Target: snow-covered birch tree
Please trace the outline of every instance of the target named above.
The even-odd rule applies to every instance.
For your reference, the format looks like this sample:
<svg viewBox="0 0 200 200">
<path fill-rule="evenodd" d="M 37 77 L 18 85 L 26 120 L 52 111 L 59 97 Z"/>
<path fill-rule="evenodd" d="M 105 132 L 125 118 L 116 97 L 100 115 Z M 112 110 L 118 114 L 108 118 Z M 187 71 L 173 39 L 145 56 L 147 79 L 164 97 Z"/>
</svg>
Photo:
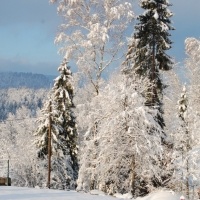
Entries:
<svg viewBox="0 0 200 200">
<path fill-rule="evenodd" d="M 160 162 L 162 154 L 162 148 L 161 141 L 162 129 L 158 123 L 154 120 L 154 117 L 157 113 L 152 109 L 145 106 L 145 100 L 141 95 L 139 91 L 143 89 L 143 80 L 140 82 L 133 82 L 131 78 L 127 79 L 124 75 L 115 75 L 112 80 L 96 98 L 95 106 L 92 110 L 94 111 L 92 116 L 96 116 L 95 118 L 99 119 L 97 136 L 92 140 L 88 140 L 85 134 L 83 152 L 80 161 L 80 169 L 78 183 L 78 190 L 83 190 L 87 191 L 91 189 L 99 189 L 110 194 L 131 192 L 134 196 L 134 197 L 146 194 L 147 191 L 151 191 L 154 187 L 154 180 L 160 181 Z M 152 128 L 158 134 L 148 134 Z M 95 144 L 97 144 L 97 151 L 93 150 Z"/>
<path fill-rule="evenodd" d="M 180 94 L 182 90 L 182 85 L 181 81 L 177 72 L 179 69 L 179 65 L 177 64 L 178 65 L 174 65 L 172 70 L 166 72 L 162 72 L 162 77 L 163 83 L 168 86 L 164 89 L 163 98 L 163 109 L 164 111 L 163 116 L 165 124 L 164 130 L 165 134 L 165 140 L 168 145 L 166 145 L 170 148 L 164 148 L 165 150 L 164 154 L 165 158 L 165 176 L 171 178 L 167 180 L 167 184 L 164 186 L 176 191 L 177 186 L 179 185 L 172 176 L 173 172 L 176 167 L 175 163 L 173 161 L 173 157 L 176 146 L 176 140 L 174 139 L 177 135 L 177 139 L 178 139 L 177 132 L 179 132 L 180 126 L 180 117 L 179 119 L 177 112 L 172 108 L 177 108 L 177 103 L 180 98 Z"/>
<path fill-rule="evenodd" d="M 200 73 L 200 55 L 199 57 L 200 49 L 200 40 L 193 38 L 187 38 L 185 41 L 185 48 L 187 56 L 185 64 L 187 71 L 188 81 L 187 98 L 187 111 L 183 119 L 187 122 L 187 127 L 188 135 L 184 138 L 184 142 L 189 144 L 189 151 L 185 156 L 185 160 L 183 163 L 182 167 L 184 179 L 183 180 L 183 189 L 190 187 L 186 191 L 188 198 L 192 198 L 191 189 L 195 192 L 193 195 L 197 195 L 196 193 L 199 187 L 200 185 L 199 181 L 200 171 L 199 169 L 200 163 L 199 155 L 200 151 L 200 136 L 199 131 L 200 125 L 199 121 L 200 119 L 199 114 L 200 110 L 199 103 L 199 92 L 200 88 L 199 87 L 200 83 L 199 79 Z M 188 164 L 188 171 L 187 168 L 187 162 Z M 186 183 L 188 177 L 188 183 Z M 190 188 L 190 194 L 189 190 Z"/>
<path fill-rule="evenodd" d="M 17 110 L 15 115 L 10 113 L 6 121 L 0 124 L 0 135 L 1 139 L 0 143 L 1 159 L 9 160 L 10 164 L 10 176 L 12 180 L 12 185 L 18 186 L 31 187 L 36 187 L 36 170 L 35 172 L 36 157 L 35 153 L 36 149 L 32 142 L 34 138 L 32 134 L 35 129 L 35 118 L 32 118 L 32 114 L 29 109 L 24 106 Z M 4 173 L 6 170 L 6 174 L 0 176 L 7 176 L 7 168 L 6 166 Z M 3 169 L 0 171 L 3 172 Z"/>
<path fill-rule="evenodd" d="M 60 45 L 60 49 L 59 52 L 68 60 L 73 60 L 76 64 L 80 73 L 85 81 L 93 85 L 93 93 L 98 95 L 103 72 L 107 69 L 112 66 L 114 67 L 119 66 L 120 60 L 123 56 L 125 43 L 125 32 L 127 29 L 134 16 L 132 8 L 132 1 L 128 0 L 105 0 L 101 1 L 93 0 L 49 0 L 53 3 L 58 2 L 58 13 L 63 17 L 63 24 L 61 24 L 59 32 L 55 40 L 55 43 Z"/>
<path fill-rule="evenodd" d="M 173 135 L 174 143 L 174 151 L 173 155 L 175 171 L 172 181 L 175 185 L 174 189 L 183 192 L 187 195 L 188 199 L 192 199 L 197 197 L 197 192 L 200 184 L 198 180 L 199 180 L 199 176 L 200 170 L 199 171 L 200 161 L 199 157 L 200 149 L 199 120 L 199 89 L 199 83 L 200 69 L 199 71 L 200 59 L 199 54 L 200 40 L 193 38 L 187 38 L 185 41 L 185 47 L 187 56 L 185 64 L 186 72 L 188 80 L 185 80 L 187 84 L 187 92 L 185 88 L 184 88 L 181 94 L 181 98 L 179 100 L 179 122 L 177 123 L 179 127 Z"/>
</svg>

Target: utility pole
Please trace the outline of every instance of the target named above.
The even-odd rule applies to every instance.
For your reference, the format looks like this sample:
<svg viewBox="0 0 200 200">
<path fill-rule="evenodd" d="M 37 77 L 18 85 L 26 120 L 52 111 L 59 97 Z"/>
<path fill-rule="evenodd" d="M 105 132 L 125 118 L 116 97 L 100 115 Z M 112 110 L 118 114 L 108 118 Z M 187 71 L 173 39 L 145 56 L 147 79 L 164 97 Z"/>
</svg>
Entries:
<svg viewBox="0 0 200 200">
<path fill-rule="evenodd" d="M 9 179 L 9 160 L 8 158 L 7 165 L 7 186 L 10 186 Z"/>
<path fill-rule="evenodd" d="M 151 82 L 152 86 L 151 85 L 152 89 L 152 95 L 151 102 L 151 106 L 155 106 L 155 104 L 157 100 L 156 98 L 157 98 L 156 92 L 157 93 L 156 89 L 157 89 L 156 74 L 155 75 L 156 71 L 155 56 L 156 44 L 155 39 L 155 35 L 153 32 L 153 36 L 151 37 L 153 37 L 152 58 L 151 74 L 151 80 L 152 78 Z"/>
<path fill-rule="evenodd" d="M 48 179 L 47 186 L 50 190 L 50 185 L 51 169 L 51 122 L 52 124 L 51 119 L 52 105 L 50 104 L 52 104 L 50 100 L 49 107 L 49 125 L 48 140 Z"/>
</svg>

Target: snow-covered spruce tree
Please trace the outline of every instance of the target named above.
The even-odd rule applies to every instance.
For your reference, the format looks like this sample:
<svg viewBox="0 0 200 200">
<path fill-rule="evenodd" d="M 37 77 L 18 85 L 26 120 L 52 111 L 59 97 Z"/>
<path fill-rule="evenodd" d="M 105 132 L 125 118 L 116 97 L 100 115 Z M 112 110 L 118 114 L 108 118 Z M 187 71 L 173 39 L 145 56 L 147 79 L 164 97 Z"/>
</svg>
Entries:
<svg viewBox="0 0 200 200">
<path fill-rule="evenodd" d="M 189 177 L 190 173 L 189 161 L 189 156 L 188 156 L 190 149 L 191 151 L 190 141 L 190 137 L 188 128 L 187 115 L 187 107 L 188 105 L 186 93 L 186 88 L 184 85 L 183 89 L 183 93 L 181 94 L 181 98 L 178 102 L 179 106 L 179 116 L 182 122 L 183 131 L 183 137 L 181 141 L 180 149 L 182 156 L 182 162 L 184 166 L 186 173 L 185 171 L 186 175 L 182 170 L 182 181 L 185 182 L 186 188 L 186 195 L 189 200 L 189 192 L 190 188 Z"/>
<path fill-rule="evenodd" d="M 78 182 L 78 189 L 87 191 L 91 189 L 91 185 L 93 185 L 93 189 L 98 189 L 110 194 L 132 192 L 134 197 L 144 195 L 148 189 L 149 192 L 154 188 L 153 179 L 160 181 L 160 172 L 159 163 L 161 159 L 162 151 L 161 139 L 162 129 L 158 123 L 154 119 L 154 117 L 157 113 L 149 107 L 144 106 L 145 99 L 141 96 L 139 91 L 144 90 L 142 82 L 146 80 L 137 80 L 133 83 L 132 79 L 128 79 L 123 75 L 115 75 L 100 94 L 96 97 L 93 106 L 93 115 L 97 119 L 99 119 L 97 136 L 93 139 L 88 140 L 87 135 L 85 135 L 84 142 L 84 152 L 81 156 L 80 162 L 80 168 Z M 154 129 L 157 134 L 148 134 L 150 129 Z M 97 143 L 98 147 L 97 152 L 93 150 L 95 143 Z"/>
<path fill-rule="evenodd" d="M 146 99 L 145 105 L 151 107 L 154 109 L 159 111 L 155 117 L 155 119 L 160 125 L 164 129 L 165 124 L 164 122 L 163 115 L 162 102 L 163 90 L 165 87 L 162 80 L 160 72 L 163 71 L 167 71 L 171 69 L 173 63 L 171 58 L 167 55 L 166 51 L 171 48 L 171 42 L 169 38 L 169 31 L 174 29 L 171 25 L 170 17 L 173 15 L 168 8 L 170 5 L 167 0 L 140 0 L 140 6 L 146 11 L 138 17 L 138 22 L 135 26 L 135 32 L 133 36 L 130 40 L 130 44 L 126 58 L 126 62 L 127 68 L 124 72 L 128 73 L 133 70 L 137 75 L 139 79 L 145 77 L 149 79 L 150 84 L 146 85 L 146 89 L 144 90 L 143 94 Z M 170 174 L 165 174 L 166 162 L 171 162 L 167 158 L 163 157 L 163 164 L 159 167 L 163 167 L 163 175 L 162 182 L 157 185 L 166 185 L 168 179 L 169 181 Z M 171 148 L 171 144 L 167 144 L 164 151 L 169 151 Z M 163 144 L 167 143 L 166 137 L 163 137 Z M 152 135 L 155 130 L 152 129 Z M 168 155 L 168 153 L 164 153 L 164 155 Z"/>
<path fill-rule="evenodd" d="M 130 44 L 126 59 L 129 64 L 135 71 L 140 77 L 148 77 L 151 83 L 150 87 L 147 87 L 145 94 L 147 106 L 155 106 L 159 108 L 160 112 L 162 112 L 162 107 L 161 109 L 162 101 L 162 95 L 164 86 L 161 79 L 160 74 L 160 70 L 170 70 L 172 66 L 172 59 L 166 54 L 166 50 L 170 49 L 172 43 L 169 38 L 169 31 L 174 29 L 171 25 L 170 17 L 172 16 L 172 12 L 170 12 L 168 8 L 170 5 L 168 0 L 140 0 L 140 6 L 146 11 L 138 17 L 138 23 L 135 27 L 135 32 L 132 39 L 132 44 Z M 157 116 L 159 122 L 162 127 L 164 127 L 164 123 L 162 115 Z"/>
<path fill-rule="evenodd" d="M 194 192 L 197 187 L 199 184 L 198 180 L 199 178 L 200 172 L 199 167 L 200 163 L 199 154 L 199 139 L 195 133 L 191 128 L 192 127 L 194 127 L 189 124 L 191 123 L 189 115 L 189 111 L 188 96 L 187 98 L 188 93 L 185 86 L 184 85 L 180 100 L 178 101 L 179 109 L 180 126 L 177 132 L 174 136 L 174 155 L 173 155 L 175 166 L 174 181 L 177 185 L 176 189 L 179 191 L 184 192 L 187 197 L 187 199 L 192 199 L 192 195 L 194 199 Z"/>
<path fill-rule="evenodd" d="M 86 83 L 90 83 L 93 87 L 92 94 L 98 94 L 103 72 L 111 66 L 115 66 L 123 56 L 125 44 L 125 32 L 128 26 L 134 17 L 132 9 L 132 0 L 104 0 L 100 1 L 94 0 L 49 0 L 53 3 L 58 2 L 58 13 L 63 17 L 63 23 L 60 27 L 60 31 L 55 40 L 55 44 L 61 44 L 60 53 L 69 60 L 73 60 L 77 65 L 79 73 Z"/>
<path fill-rule="evenodd" d="M 43 116 L 40 118 L 39 122 L 40 124 L 36 132 L 37 139 L 35 142 L 38 148 L 39 169 L 47 170 L 47 152 L 49 124 L 49 118 L 51 118 L 52 148 L 52 165 L 51 176 L 52 174 L 51 186 L 52 188 L 67 189 L 74 189 L 76 186 L 76 182 L 78 170 L 77 151 L 77 135 L 75 119 L 72 108 L 74 107 L 73 100 L 73 94 L 72 77 L 71 72 L 69 68 L 65 59 L 64 60 L 59 67 L 58 70 L 60 74 L 56 79 L 50 95 L 51 97 L 47 102 L 44 107 L 42 111 Z M 41 173 L 41 179 L 43 179 L 43 187 L 46 183 L 46 178 L 47 176 Z"/>
<path fill-rule="evenodd" d="M 67 141 L 67 147 L 69 150 L 69 154 L 71 158 L 73 164 L 72 166 L 75 171 L 77 171 L 77 166 L 78 168 L 77 161 L 77 134 L 75 118 L 73 112 L 74 105 L 73 100 L 74 93 L 73 92 L 74 89 L 72 83 L 73 79 L 72 78 L 72 74 L 69 67 L 67 66 L 67 62 L 65 58 L 63 62 L 58 69 L 59 73 L 60 71 L 60 76 L 58 76 L 55 80 L 54 86 L 53 89 L 54 94 L 53 95 L 54 100 L 57 104 L 57 109 L 59 110 L 60 114 L 60 118 L 62 118 L 62 121 L 61 126 L 63 127 L 63 131 L 62 133 L 66 139 Z"/>
</svg>

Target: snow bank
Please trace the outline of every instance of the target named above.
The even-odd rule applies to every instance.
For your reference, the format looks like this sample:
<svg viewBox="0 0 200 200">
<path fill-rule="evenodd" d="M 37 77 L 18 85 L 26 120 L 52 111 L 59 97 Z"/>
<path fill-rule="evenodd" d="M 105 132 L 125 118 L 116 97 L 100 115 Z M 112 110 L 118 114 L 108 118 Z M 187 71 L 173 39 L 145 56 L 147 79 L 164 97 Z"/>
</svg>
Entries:
<svg viewBox="0 0 200 200">
<path fill-rule="evenodd" d="M 92 195 L 96 195 L 105 196 L 107 195 L 103 192 L 98 190 L 91 190 L 90 193 Z"/>
<path fill-rule="evenodd" d="M 117 193 L 113 195 L 116 197 L 122 199 L 132 199 L 132 194 L 131 193 L 123 194 L 121 194 Z"/>
<path fill-rule="evenodd" d="M 83 193 L 79 193 L 75 191 L 67 191 L 59 190 L 45 189 L 27 188 L 7 186 L 0 186 L 0 200 L 116 200 L 116 198 L 109 196 L 103 196 L 87 194 Z"/>
<path fill-rule="evenodd" d="M 137 198 L 137 200 L 179 200 L 181 195 L 177 195 L 179 194 L 172 192 L 174 191 L 159 191 L 152 193 L 145 197 L 141 198 Z"/>
<path fill-rule="evenodd" d="M 53 200 L 110 200 L 125 199 L 129 199 L 131 198 L 131 194 L 126 194 L 122 195 L 118 194 L 114 195 L 117 197 L 107 196 L 102 192 L 95 190 L 91 191 L 91 194 L 80 193 L 75 191 L 51 190 L 53 189 L 50 189 L 26 188 L 7 186 L 0 186 L 0 200 Z M 168 191 L 159 191 L 152 193 L 145 197 L 135 199 L 138 200 L 179 200 L 179 199 L 181 195 Z"/>
<path fill-rule="evenodd" d="M 172 191 L 165 191 L 159 190 L 161 191 L 157 191 L 150 194 L 145 197 L 139 197 L 135 199 L 137 200 L 179 200 L 181 195 L 179 195 L 175 193 Z M 133 199 L 131 194 L 130 193 L 124 194 L 118 194 L 118 193 L 114 195 L 116 197 L 122 199 Z"/>
</svg>

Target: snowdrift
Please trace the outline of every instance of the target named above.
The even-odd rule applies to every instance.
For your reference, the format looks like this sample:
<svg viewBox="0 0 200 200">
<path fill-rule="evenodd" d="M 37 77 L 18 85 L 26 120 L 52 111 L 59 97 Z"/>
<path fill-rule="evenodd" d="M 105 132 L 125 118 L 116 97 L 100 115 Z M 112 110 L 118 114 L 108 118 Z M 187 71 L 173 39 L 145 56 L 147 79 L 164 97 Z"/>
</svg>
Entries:
<svg viewBox="0 0 200 200">
<path fill-rule="evenodd" d="M 179 200 L 181 195 L 178 194 L 171 191 L 159 191 L 152 193 L 145 197 L 141 198 L 137 198 L 137 200 Z"/>
</svg>

